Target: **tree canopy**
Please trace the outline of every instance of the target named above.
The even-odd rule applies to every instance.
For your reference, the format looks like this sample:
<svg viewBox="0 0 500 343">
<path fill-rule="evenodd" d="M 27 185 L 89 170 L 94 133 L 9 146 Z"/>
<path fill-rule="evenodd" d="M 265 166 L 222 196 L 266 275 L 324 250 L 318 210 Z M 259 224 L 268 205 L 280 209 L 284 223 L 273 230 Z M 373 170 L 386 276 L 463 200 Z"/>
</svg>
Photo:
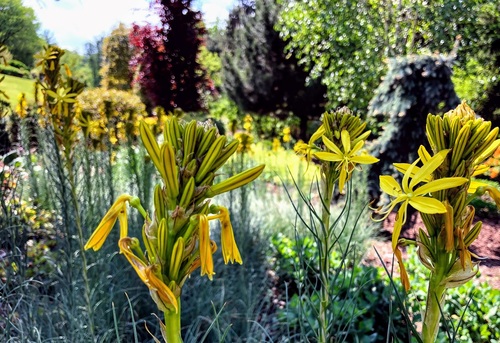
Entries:
<svg viewBox="0 0 500 343">
<path fill-rule="evenodd" d="M 7 46 L 13 57 L 31 67 L 34 61 L 34 54 L 38 52 L 42 46 L 42 40 L 38 37 L 37 32 L 39 26 L 36 17 L 32 8 L 23 6 L 22 0 L 0 0 L 0 44 Z"/>
<path fill-rule="evenodd" d="M 202 37 L 205 32 L 201 19 L 201 13 L 193 10 L 191 6 L 191 0 L 156 0 L 156 5 L 162 26 L 155 27 L 150 25 L 142 26 L 134 25 L 129 39 L 135 50 L 131 63 L 136 73 L 136 81 L 139 85 L 149 107 L 162 106 L 167 112 L 179 107 L 185 111 L 198 111 L 202 106 L 200 99 L 200 90 L 204 88 L 207 81 L 204 71 L 197 60 L 197 56 L 202 44 Z"/>
<path fill-rule="evenodd" d="M 131 89 L 132 75 L 129 67 L 129 63 L 132 56 L 132 48 L 129 41 L 130 30 L 121 22 L 118 27 L 112 31 L 110 35 L 104 38 L 102 45 L 102 52 L 103 56 L 100 74 L 102 77 L 101 84 L 106 88 L 111 89 L 126 90 Z"/>
<path fill-rule="evenodd" d="M 464 54 L 474 51 L 478 35 L 476 20 L 482 1 L 470 0 L 445 0 L 433 1 L 432 6 L 423 0 L 381 1 L 314 0 L 308 1 L 289 1 L 285 6 L 280 17 L 279 25 L 282 36 L 289 40 L 288 50 L 300 59 L 311 72 L 311 76 L 321 78 L 328 89 L 328 94 L 331 107 L 346 105 L 356 110 L 366 110 L 368 103 L 384 72 L 384 59 L 397 56 L 438 51 L 446 53 L 451 50 L 458 35 L 462 36 Z"/>
</svg>

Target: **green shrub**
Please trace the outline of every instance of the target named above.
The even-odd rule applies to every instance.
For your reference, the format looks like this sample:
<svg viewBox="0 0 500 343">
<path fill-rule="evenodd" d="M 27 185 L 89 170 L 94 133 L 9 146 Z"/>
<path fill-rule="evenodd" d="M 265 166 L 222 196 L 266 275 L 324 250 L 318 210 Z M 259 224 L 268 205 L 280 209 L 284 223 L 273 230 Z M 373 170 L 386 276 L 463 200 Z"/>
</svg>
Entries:
<svg viewBox="0 0 500 343">
<path fill-rule="evenodd" d="M 5 66 L 7 65 L 0 64 L 0 74 L 2 74 L 14 76 L 24 78 L 30 78 L 30 74 L 29 71 L 15 67 L 10 65 Z"/>
<path fill-rule="evenodd" d="M 17 68 L 24 71 L 28 71 L 29 73 L 29 67 L 27 65 L 20 61 L 12 59 L 8 64 L 9 65 L 13 67 Z"/>
</svg>

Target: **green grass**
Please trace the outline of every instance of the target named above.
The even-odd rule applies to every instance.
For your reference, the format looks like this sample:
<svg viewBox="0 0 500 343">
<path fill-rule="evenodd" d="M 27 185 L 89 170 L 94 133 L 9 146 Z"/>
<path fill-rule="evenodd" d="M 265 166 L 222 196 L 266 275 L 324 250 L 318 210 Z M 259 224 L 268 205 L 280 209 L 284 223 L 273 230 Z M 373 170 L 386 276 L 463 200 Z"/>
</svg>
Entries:
<svg viewBox="0 0 500 343">
<path fill-rule="evenodd" d="M 8 75 L 1 75 L 6 77 L 1 84 L 0 82 L 0 89 L 4 91 L 7 95 L 12 108 L 16 108 L 15 107 L 17 103 L 19 94 L 23 92 L 25 93 L 29 104 L 34 102 L 34 97 L 33 93 L 34 87 L 34 82 L 33 80 L 16 77 Z"/>
</svg>

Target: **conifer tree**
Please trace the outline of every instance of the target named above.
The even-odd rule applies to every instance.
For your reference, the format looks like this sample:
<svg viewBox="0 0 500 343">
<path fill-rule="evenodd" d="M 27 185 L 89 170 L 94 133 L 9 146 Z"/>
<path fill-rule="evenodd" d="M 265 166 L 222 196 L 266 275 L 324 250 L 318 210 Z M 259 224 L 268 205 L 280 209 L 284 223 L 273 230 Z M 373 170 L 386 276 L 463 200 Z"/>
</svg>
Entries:
<svg viewBox="0 0 500 343">
<path fill-rule="evenodd" d="M 257 0 L 253 2 L 243 2 L 232 11 L 222 44 L 222 66 L 223 88 L 230 98 L 238 104 L 244 111 L 248 111 L 263 115 L 269 114 L 284 118 L 292 113 L 300 119 L 301 136 L 305 137 L 307 126 L 307 121 L 312 118 L 317 118 L 323 111 L 325 100 L 324 96 L 326 89 L 318 82 L 312 81 L 308 83 L 308 74 L 298 65 L 298 61 L 292 56 L 287 56 L 284 51 L 286 43 L 279 37 L 279 33 L 274 29 L 279 11 L 279 6 L 275 0 Z"/>
<path fill-rule="evenodd" d="M 130 31 L 124 24 L 120 23 L 118 27 L 111 32 L 110 36 L 104 38 L 102 46 L 103 60 L 99 74 L 102 76 L 101 83 L 102 86 L 109 89 L 128 90 L 131 88 L 132 75 L 129 67 L 129 63 L 132 56 L 132 48 L 129 41 L 129 35 Z"/>
</svg>

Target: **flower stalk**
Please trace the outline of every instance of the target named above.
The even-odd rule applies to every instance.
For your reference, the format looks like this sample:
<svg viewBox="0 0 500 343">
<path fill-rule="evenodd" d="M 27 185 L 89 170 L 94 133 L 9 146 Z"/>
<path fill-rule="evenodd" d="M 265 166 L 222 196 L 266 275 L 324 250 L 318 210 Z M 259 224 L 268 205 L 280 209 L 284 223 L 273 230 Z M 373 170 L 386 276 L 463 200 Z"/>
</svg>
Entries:
<svg viewBox="0 0 500 343">
<path fill-rule="evenodd" d="M 322 203 L 320 230 L 312 232 L 318 246 L 319 262 L 318 268 L 321 282 L 319 294 L 320 300 L 318 315 L 319 329 L 317 333 L 318 341 L 324 343 L 331 341 L 331 335 L 329 331 L 332 326 L 330 290 L 331 274 L 331 254 L 334 242 L 332 240 L 334 228 L 330 226 L 331 216 L 331 205 L 336 184 L 340 185 L 338 191 L 343 192 L 345 185 L 350 179 L 354 170 L 358 168 L 358 164 L 374 164 L 378 159 L 368 155 L 362 150 L 365 140 L 371 132 L 364 132 L 366 125 L 346 108 L 333 113 L 325 113 L 322 118 L 322 124 L 311 137 L 308 143 L 298 142 L 294 148 L 297 153 L 304 156 L 309 163 L 314 158 L 319 160 L 321 177 L 320 196 Z"/>
<path fill-rule="evenodd" d="M 378 210 L 384 220 L 396 206 L 400 205 L 393 233 L 392 246 L 400 267 L 402 282 L 406 290 L 410 289 L 409 281 L 398 245 L 401 229 L 406 220 L 406 209 L 410 205 L 420 212 L 426 230 L 420 229 L 417 237 L 418 255 L 423 265 L 430 270 L 422 337 L 424 343 L 436 342 L 439 326 L 447 289 L 461 286 L 474 277 L 478 271 L 478 262 L 472 261 L 469 247 L 478 236 L 481 228 L 481 222 L 473 223 L 475 210 L 469 203 L 474 197 L 488 192 L 496 201 L 500 192 L 471 178 L 485 171 L 482 163 L 490 157 L 500 144 L 498 137 L 499 128 L 491 128 L 491 122 L 477 118 L 473 110 L 464 102 L 455 109 L 446 113 L 442 116 L 429 115 L 426 124 L 426 133 L 432 153 L 421 146 L 418 152 L 419 158 L 411 164 L 395 163 L 396 169 L 404 174 L 401 186 L 392 176 L 380 176 L 380 188 L 391 197 L 391 202 Z"/>
</svg>

